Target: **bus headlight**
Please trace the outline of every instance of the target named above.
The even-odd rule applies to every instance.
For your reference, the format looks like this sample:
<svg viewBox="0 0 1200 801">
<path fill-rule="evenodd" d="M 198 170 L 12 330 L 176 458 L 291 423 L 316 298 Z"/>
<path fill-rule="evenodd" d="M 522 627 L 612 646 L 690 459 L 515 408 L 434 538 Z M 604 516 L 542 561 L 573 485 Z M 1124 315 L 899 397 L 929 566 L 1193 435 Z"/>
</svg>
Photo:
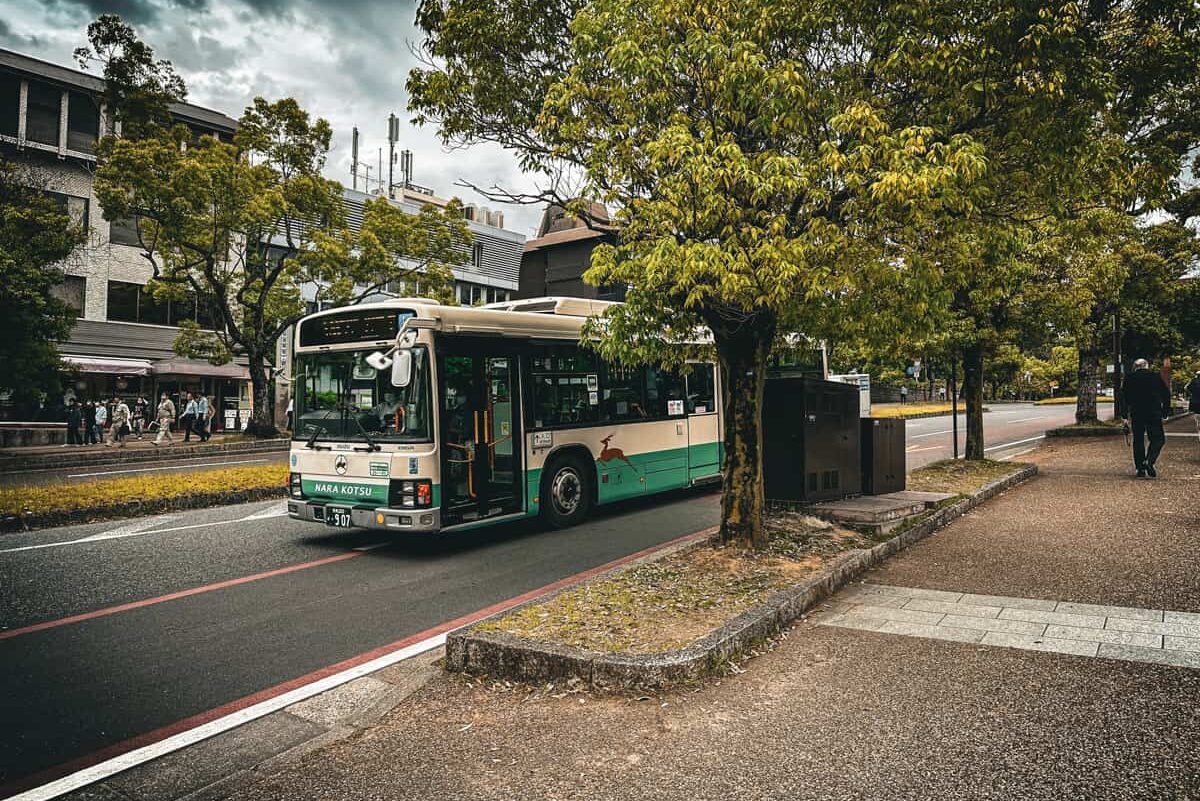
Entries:
<svg viewBox="0 0 1200 801">
<path fill-rule="evenodd" d="M 290 473 L 289 483 L 290 493 L 293 498 L 302 499 L 303 497 L 302 486 L 302 479 L 301 474 L 292 472 L 294 473 Z"/>
</svg>

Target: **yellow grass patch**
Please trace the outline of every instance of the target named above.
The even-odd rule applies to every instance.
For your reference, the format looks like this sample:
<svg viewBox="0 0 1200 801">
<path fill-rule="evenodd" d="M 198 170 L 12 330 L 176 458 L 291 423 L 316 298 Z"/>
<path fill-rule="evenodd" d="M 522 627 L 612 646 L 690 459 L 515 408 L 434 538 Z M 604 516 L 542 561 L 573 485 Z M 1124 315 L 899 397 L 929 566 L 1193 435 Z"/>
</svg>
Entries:
<svg viewBox="0 0 1200 801">
<path fill-rule="evenodd" d="M 871 414 L 873 417 L 888 418 L 906 418 L 921 415 L 944 414 L 950 414 L 952 410 L 951 403 L 908 403 L 897 406 L 873 406 Z M 959 404 L 960 412 L 965 408 L 963 404 Z"/>
<path fill-rule="evenodd" d="M 914 491 L 947 492 L 966 495 L 975 492 L 991 482 L 1009 475 L 1025 466 L 1021 463 L 986 460 L 977 461 L 959 460 L 942 460 L 913 471 L 908 476 L 906 489 Z"/>
<path fill-rule="evenodd" d="M 289 474 L 287 465 L 240 466 L 195 472 L 167 472 L 81 483 L 62 483 L 0 487 L 0 515 L 38 515 L 111 505 L 133 501 L 154 501 L 200 494 L 231 492 L 286 486 Z"/>
</svg>

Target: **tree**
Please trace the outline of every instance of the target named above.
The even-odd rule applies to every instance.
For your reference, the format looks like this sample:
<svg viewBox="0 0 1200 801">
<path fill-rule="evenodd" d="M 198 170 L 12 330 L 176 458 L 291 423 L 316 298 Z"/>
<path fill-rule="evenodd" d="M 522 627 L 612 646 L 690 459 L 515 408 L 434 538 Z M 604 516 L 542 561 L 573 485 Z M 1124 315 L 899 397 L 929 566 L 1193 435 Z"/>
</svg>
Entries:
<svg viewBox="0 0 1200 801">
<path fill-rule="evenodd" d="M 175 347 L 179 352 L 221 363 L 237 354 L 247 357 L 255 404 L 249 432 L 267 436 L 275 432 L 269 397 L 268 363 L 273 357 L 276 340 L 306 312 L 302 287 L 310 286 L 315 300 L 336 305 L 358 303 L 392 283 L 415 279 L 434 290 L 452 285 L 451 265 L 462 261 L 470 239 L 460 203 L 455 202 L 442 209 L 429 205 L 413 216 L 380 198 L 367 202 L 360 232 L 350 231 L 342 208 L 342 185 L 320 176 L 332 136 L 328 122 L 312 118 L 291 98 L 271 103 L 258 97 L 242 116 L 232 146 L 208 135 L 190 144 L 188 129 L 178 126 L 137 139 L 111 138 L 101 145 L 95 190 L 107 217 L 138 217 L 141 248 L 153 268 L 152 292 L 158 297 L 195 294 L 219 321 L 214 331 L 201 331 L 196 324 L 184 325 Z"/>
<path fill-rule="evenodd" d="M 0 372 L 0 392 L 9 394 L 19 416 L 28 416 L 35 412 L 42 398 L 59 390 L 60 358 L 56 343 L 67 338 L 75 319 L 75 310 L 51 294 L 51 290 L 65 279 L 64 263 L 76 247 L 85 241 L 86 235 L 81 226 L 74 223 L 63 208 L 38 188 L 42 184 L 35 172 L 0 158 L 0 277 L 0 362 L 5 366 Z"/>
<path fill-rule="evenodd" d="M 509 50 L 507 41 L 481 41 L 473 25 L 486 1 L 425 2 L 418 15 L 431 59 L 445 59 L 443 69 L 416 71 L 410 81 L 414 107 L 426 119 L 438 119 L 445 139 L 491 139 L 519 151 L 526 165 L 560 176 L 560 165 L 570 165 L 591 194 L 616 207 L 620 242 L 594 251 L 590 282 L 628 285 L 626 301 L 593 327 L 602 354 L 620 362 L 671 362 L 685 352 L 677 346 L 703 329 L 710 331 L 724 386 L 725 455 L 721 539 L 764 545 L 761 406 L 767 360 L 780 335 L 832 327 L 850 300 L 870 297 L 867 287 L 905 273 L 907 286 L 935 284 L 917 246 L 938 215 L 970 212 L 969 184 L 985 167 L 978 151 L 966 139 L 922 125 L 894 125 L 872 90 L 874 60 L 855 37 L 876 27 L 873 19 L 847 19 L 835 4 L 634 2 L 607 0 L 578 8 L 566 39 L 552 31 L 530 43 L 528 30 L 522 38 L 530 59 L 500 56 L 513 70 L 483 102 L 477 76 L 491 72 L 480 54 Z M 510 13 L 514 18 L 532 17 L 535 2 Z M 554 16 L 570 16 L 565 5 Z"/>
</svg>

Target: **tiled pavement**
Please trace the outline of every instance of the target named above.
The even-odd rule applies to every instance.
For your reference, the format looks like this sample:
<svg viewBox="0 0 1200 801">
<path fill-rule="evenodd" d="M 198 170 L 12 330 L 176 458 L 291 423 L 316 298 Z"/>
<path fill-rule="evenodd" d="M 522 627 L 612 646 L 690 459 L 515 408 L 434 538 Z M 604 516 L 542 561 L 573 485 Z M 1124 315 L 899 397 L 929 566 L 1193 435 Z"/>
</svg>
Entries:
<svg viewBox="0 0 1200 801">
<path fill-rule="evenodd" d="M 1093 657 L 1146 662 L 1200 669 L 1200 613 L 1085 604 L 1062 601 L 973 594 L 862 583 L 848 588 L 837 595 L 812 621 L 824 625 L 894 634 Z"/>
</svg>

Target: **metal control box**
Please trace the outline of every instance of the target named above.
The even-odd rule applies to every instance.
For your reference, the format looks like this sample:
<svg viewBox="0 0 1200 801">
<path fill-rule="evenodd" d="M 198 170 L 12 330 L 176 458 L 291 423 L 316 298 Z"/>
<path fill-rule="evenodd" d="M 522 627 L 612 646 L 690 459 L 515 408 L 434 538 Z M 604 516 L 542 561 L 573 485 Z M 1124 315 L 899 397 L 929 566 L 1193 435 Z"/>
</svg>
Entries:
<svg viewBox="0 0 1200 801">
<path fill-rule="evenodd" d="M 766 499 L 810 503 L 861 494 L 859 390 L 857 386 L 802 377 L 780 377 L 766 380 L 763 415 L 763 458 Z"/>
<path fill-rule="evenodd" d="M 866 495 L 877 495 L 905 490 L 906 481 L 905 421 L 901 419 L 868 418 L 861 418 L 861 460 L 862 492 Z"/>
</svg>

